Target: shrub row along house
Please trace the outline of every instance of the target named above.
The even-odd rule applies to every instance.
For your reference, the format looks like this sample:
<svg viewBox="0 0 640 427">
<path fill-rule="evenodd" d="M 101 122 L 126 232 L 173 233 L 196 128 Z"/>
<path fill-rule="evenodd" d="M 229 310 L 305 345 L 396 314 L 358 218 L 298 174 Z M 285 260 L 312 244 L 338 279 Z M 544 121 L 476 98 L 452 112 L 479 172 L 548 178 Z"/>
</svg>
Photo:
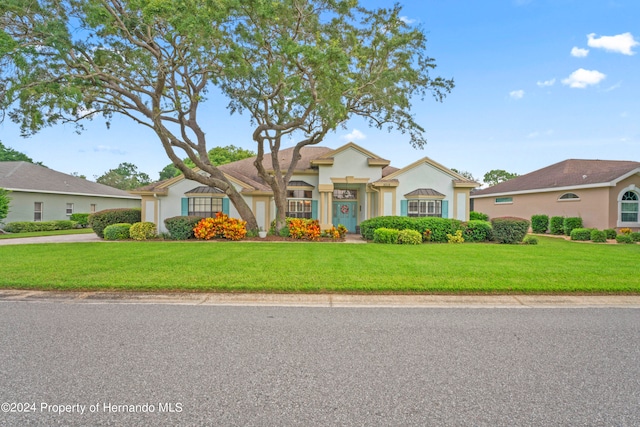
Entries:
<svg viewBox="0 0 640 427">
<path fill-rule="evenodd" d="M 89 213 L 112 208 L 140 208 L 140 196 L 133 195 L 128 192 L 66 174 L 38 165 L 22 161 L 0 162 L 0 187 L 10 191 L 9 195 L 10 199 L 9 212 L 4 222 L 29 221 L 35 222 L 57 220 L 68 220 L 73 213 Z"/>
<path fill-rule="evenodd" d="M 498 184 L 489 188 L 475 191 L 472 195 L 474 210 L 487 214 L 492 218 L 507 216 L 530 218 L 534 215 L 543 214 L 550 216 L 581 217 L 584 227 L 602 229 L 631 228 L 640 230 L 640 162 L 626 161 L 583 160 L 569 159 Z"/>
<path fill-rule="evenodd" d="M 390 162 L 353 143 L 349 143 L 337 149 L 322 147 L 304 147 L 301 151 L 301 158 L 287 188 L 288 198 L 286 217 L 317 219 L 323 230 L 342 224 L 352 233 L 359 232 L 359 223 L 370 218 L 393 215 L 412 216 L 428 216 L 468 220 L 470 208 L 470 191 L 479 185 L 426 157 L 400 169 L 390 166 Z M 160 232 L 166 231 L 164 220 L 170 217 L 192 215 L 210 218 L 220 211 L 232 217 L 240 217 L 224 193 L 219 189 L 204 186 L 180 176 L 143 187 L 131 192 L 142 197 L 142 220 L 156 223 Z M 218 167 L 236 187 L 251 207 L 261 228 L 268 230 L 276 214 L 271 188 L 259 177 L 254 165 L 255 157 L 223 165 Z M 289 166 L 293 148 L 280 151 L 280 164 L 284 170 Z M 272 164 L 270 154 L 266 154 L 263 160 L 266 170 Z"/>
</svg>

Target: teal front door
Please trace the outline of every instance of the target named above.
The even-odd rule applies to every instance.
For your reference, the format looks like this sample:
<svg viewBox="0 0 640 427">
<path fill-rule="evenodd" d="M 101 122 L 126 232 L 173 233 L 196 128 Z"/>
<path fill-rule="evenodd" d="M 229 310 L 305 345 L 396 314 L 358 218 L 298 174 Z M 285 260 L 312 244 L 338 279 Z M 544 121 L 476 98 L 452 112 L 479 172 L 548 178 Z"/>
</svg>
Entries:
<svg viewBox="0 0 640 427">
<path fill-rule="evenodd" d="M 340 224 L 344 225 L 350 233 L 356 233 L 357 217 L 357 201 L 333 201 L 333 212 L 332 221 L 333 225 L 337 227 Z"/>
</svg>

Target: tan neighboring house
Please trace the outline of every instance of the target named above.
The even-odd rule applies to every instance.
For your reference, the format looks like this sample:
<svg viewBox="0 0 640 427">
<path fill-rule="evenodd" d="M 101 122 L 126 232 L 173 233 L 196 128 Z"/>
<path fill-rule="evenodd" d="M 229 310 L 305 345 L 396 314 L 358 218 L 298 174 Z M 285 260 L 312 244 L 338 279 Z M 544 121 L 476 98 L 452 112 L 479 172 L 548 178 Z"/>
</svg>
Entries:
<svg viewBox="0 0 640 427">
<path fill-rule="evenodd" d="M 44 221 L 69 219 L 72 213 L 89 213 L 112 208 L 140 208 L 140 196 L 131 194 L 125 191 L 63 173 L 38 165 L 22 161 L 0 162 L 0 187 L 10 191 L 9 213 L 4 223 L 20 221 Z"/>
<path fill-rule="evenodd" d="M 640 162 L 628 161 L 584 160 L 569 159 L 512 179 L 491 187 L 473 192 L 472 197 L 475 211 L 487 214 L 491 217 L 513 216 L 528 219 L 537 214 L 545 214 L 550 216 L 581 217 L 585 227 L 602 229 L 627 227 L 640 230 L 639 206 L 640 200 Z"/>
<path fill-rule="evenodd" d="M 479 185 L 426 157 L 400 169 L 390 166 L 390 162 L 353 143 L 349 143 L 337 149 L 313 146 L 301 149 L 301 158 L 287 188 L 287 217 L 318 219 L 323 230 L 342 223 L 352 232 L 358 232 L 360 223 L 367 219 L 383 215 L 430 216 L 469 220 L 470 191 Z M 142 219 L 156 223 L 160 231 L 166 231 L 164 219 L 182 215 L 212 216 L 221 211 L 235 218 L 240 216 L 222 191 L 187 179 L 180 176 L 143 187 L 131 192 L 142 197 Z M 254 164 L 255 156 L 218 167 L 237 189 L 251 208 L 260 227 L 267 231 L 276 213 L 272 190 L 258 175 Z M 280 151 L 280 164 L 284 171 L 290 164 L 293 148 Z M 271 154 L 266 154 L 263 163 L 267 170 L 271 169 Z"/>
</svg>

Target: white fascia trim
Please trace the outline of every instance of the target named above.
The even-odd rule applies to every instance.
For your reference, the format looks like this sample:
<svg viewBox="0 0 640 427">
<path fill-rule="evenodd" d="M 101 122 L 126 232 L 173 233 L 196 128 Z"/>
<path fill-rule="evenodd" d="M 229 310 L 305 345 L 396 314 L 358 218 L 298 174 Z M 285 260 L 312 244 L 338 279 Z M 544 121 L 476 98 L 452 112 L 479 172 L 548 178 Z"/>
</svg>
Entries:
<svg viewBox="0 0 640 427">
<path fill-rule="evenodd" d="M 611 184 L 614 185 L 627 178 L 634 175 L 635 174 L 640 174 L 640 168 L 637 168 L 615 179 Z"/>
<path fill-rule="evenodd" d="M 601 183 L 585 185 L 577 186 L 573 186 L 550 188 L 545 188 L 519 191 L 496 193 L 487 194 L 483 195 L 471 195 L 471 198 L 486 198 L 495 197 L 510 196 L 526 194 L 531 194 L 545 192 L 568 191 L 574 190 L 585 189 L 608 187 L 615 186 L 613 182 L 609 183 Z"/>
<path fill-rule="evenodd" d="M 94 197 L 107 198 L 126 199 L 139 200 L 142 198 L 139 196 L 133 196 L 135 195 L 127 196 L 108 195 L 100 194 L 82 193 L 68 192 L 53 191 L 33 190 L 23 189 L 9 188 L 5 188 L 6 190 L 14 192 L 33 193 L 53 194 L 58 195 L 68 195 L 77 196 Z"/>
</svg>

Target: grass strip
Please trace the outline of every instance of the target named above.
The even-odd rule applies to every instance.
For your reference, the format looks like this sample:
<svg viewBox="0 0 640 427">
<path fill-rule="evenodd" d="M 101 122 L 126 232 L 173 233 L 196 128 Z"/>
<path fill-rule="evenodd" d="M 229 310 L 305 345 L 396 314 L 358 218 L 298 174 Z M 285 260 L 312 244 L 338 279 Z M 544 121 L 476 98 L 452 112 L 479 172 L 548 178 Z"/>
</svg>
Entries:
<svg viewBox="0 0 640 427">
<path fill-rule="evenodd" d="M 0 288 L 89 291 L 185 291 L 295 293 L 410 293 L 487 294 L 640 294 L 640 277 L 637 272 L 637 261 L 640 255 L 640 245 L 612 245 L 584 244 L 549 238 L 540 238 L 540 245 L 463 244 L 459 245 L 429 244 L 414 246 L 367 244 L 313 243 L 193 242 L 123 242 L 21 245 L 0 247 Z"/>
</svg>

